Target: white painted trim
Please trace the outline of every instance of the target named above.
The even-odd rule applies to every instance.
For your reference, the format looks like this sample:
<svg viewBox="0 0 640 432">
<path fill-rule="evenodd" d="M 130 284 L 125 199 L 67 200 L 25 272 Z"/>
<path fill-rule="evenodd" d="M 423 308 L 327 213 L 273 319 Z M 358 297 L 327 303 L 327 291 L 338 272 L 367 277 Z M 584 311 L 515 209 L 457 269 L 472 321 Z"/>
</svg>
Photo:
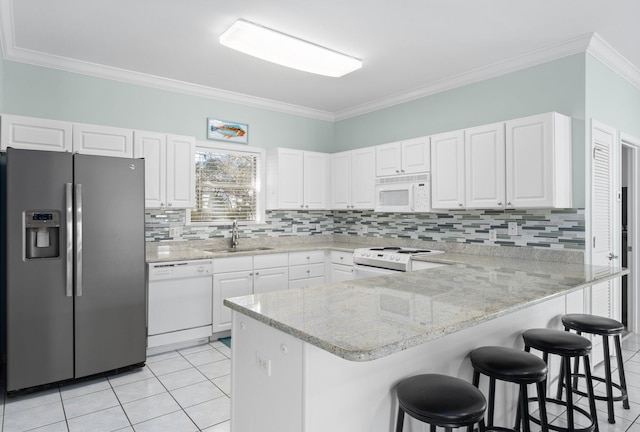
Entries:
<svg viewBox="0 0 640 432">
<path fill-rule="evenodd" d="M 248 95 L 133 71 L 73 59 L 20 48 L 15 45 L 12 0 L 0 0 L 0 42 L 5 60 L 20 62 L 97 77 L 207 98 L 332 122 L 343 120 L 386 108 L 438 93 L 520 70 L 582 52 L 589 53 L 640 89 L 640 70 L 625 58 L 595 33 L 584 35 L 490 65 L 469 71 L 405 92 L 400 93 L 333 113 Z"/>
<path fill-rule="evenodd" d="M 637 88 L 640 89 L 640 69 L 634 65 L 597 34 L 594 33 L 586 52 L 593 56 L 622 77 L 628 81 Z"/>
<path fill-rule="evenodd" d="M 631 271 L 628 277 L 628 302 L 632 307 L 628 317 L 628 330 L 636 333 L 640 332 L 640 296 L 637 291 L 632 287 L 637 287 L 640 282 L 640 276 L 638 272 L 640 269 L 640 227 L 639 219 L 640 213 L 640 201 L 634 196 L 630 196 L 629 207 L 633 217 L 629 219 L 629 224 L 628 228 L 629 234 L 629 246 L 632 246 L 631 258 L 628 263 L 628 267 Z M 640 139 L 621 132 L 620 137 L 621 144 L 632 148 L 632 165 L 630 182 L 633 186 L 632 193 L 633 191 L 635 196 L 640 189 Z"/>
<path fill-rule="evenodd" d="M 344 110 L 335 113 L 335 121 L 342 120 L 407 102 L 444 91 L 503 75 L 571 55 L 586 51 L 593 36 L 589 33 L 554 45 L 483 67 L 459 74 L 411 91 L 398 94 Z"/>
</svg>

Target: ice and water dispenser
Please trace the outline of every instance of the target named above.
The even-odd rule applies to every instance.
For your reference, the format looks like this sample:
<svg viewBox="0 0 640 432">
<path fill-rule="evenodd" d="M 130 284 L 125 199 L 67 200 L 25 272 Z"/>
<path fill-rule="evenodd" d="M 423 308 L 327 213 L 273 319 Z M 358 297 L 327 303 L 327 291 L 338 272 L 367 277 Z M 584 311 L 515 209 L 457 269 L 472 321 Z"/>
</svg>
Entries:
<svg viewBox="0 0 640 432">
<path fill-rule="evenodd" d="M 24 221 L 25 259 L 31 260 L 33 259 L 54 258 L 58 258 L 60 255 L 59 241 L 60 229 L 60 212 L 56 211 L 42 210 L 24 211 Z"/>
</svg>

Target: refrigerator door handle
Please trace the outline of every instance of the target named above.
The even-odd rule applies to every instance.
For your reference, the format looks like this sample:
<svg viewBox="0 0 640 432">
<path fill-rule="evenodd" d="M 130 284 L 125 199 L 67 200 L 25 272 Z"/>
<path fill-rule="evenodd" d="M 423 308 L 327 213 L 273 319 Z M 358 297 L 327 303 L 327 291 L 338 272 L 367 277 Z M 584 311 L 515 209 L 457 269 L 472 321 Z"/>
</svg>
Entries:
<svg viewBox="0 0 640 432">
<path fill-rule="evenodd" d="M 72 183 L 66 183 L 65 186 L 66 210 L 66 296 L 69 297 L 73 296 L 73 187 Z"/>
<path fill-rule="evenodd" d="M 76 243 L 76 296 L 82 296 L 82 184 L 75 184 L 75 197 L 76 203 L 75 210 L 76 232 L 75 231 Z"/>
</svg>

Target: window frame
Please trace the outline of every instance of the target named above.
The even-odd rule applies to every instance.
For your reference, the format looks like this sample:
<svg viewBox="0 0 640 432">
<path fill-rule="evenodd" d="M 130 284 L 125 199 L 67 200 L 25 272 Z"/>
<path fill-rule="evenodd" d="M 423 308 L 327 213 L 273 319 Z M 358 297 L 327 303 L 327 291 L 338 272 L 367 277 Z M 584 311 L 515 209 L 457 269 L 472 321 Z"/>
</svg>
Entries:
<svg viewBox="0 0 640 432">
<path fill-rule="evenodd" d="M 252 155 L 257 156 L 256 175 L 256 214 L 257 220 L 253 221 L 238 221 L 239 224 L 246 225 L 258 225 L 265 224 L 266 192 L 266 172 L 265 168 L 266 162 L 266 150 L 262 148 L 243 145 L 226 144 L 221 142 L 214 142 L 196 141 L 196 153 L 199 151 L 207 151 L 245 155 Z M 186 209 L 186 226 L 226 226 L 231 225 L 232 220 L 222 220 L 205 222 L 195 221 L 191 221 L 191 209 Z"/>
</svg>

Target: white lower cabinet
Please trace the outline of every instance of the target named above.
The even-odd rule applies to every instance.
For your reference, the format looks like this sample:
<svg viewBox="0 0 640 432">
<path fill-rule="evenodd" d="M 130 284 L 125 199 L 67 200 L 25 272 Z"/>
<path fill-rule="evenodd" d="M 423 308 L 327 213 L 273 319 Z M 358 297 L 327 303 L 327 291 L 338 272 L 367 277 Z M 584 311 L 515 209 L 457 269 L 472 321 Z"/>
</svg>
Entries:
<svg viewBox="0 0 640 432">
<path fill-rule="evenodd" d="M 317 251 L 309 251 L 289 253 L 289 288 L 304 288 L 325 283 L 325 251 L 319 250 Z"/>
<path fill-rule="evenodd" d="M 254 259 L 253 266 L 254 271 L 253 278 L 253 293 L 257 294 L 280 290 L 288 288 L 289 271 L 288 264 L 288 254 L 283 253 L 281 254 L 275 254 L 257 255 L 252 258 Z"/>
<path fill-rule="evenodd" d="M 353 252 L 348 252 L 332 250 L 330 253 L 330 266 L 329 264 L 330 271 L 329 282 L 339 282 L 354 279 L 353 268 Z"/>
<path fill-rule="evenodd" d="M 288 288 L 288 253 L 221 258 L 214 259 L 213 291 L 213 333 L 231 330 L 231 310 L 223 305 L 224 299 L 228 298 L 274 291 Z"/>
<path fill-rule="evenodd" d="M 253 294 L 253 277 L 252 273 L 253 263 L 253 256 L 218 258 L 214 259 L 213 292 L 213 333 L 231 330 L 231 310 L 222 304 L 225 298 L 235 297 Z"/>
</svg>

